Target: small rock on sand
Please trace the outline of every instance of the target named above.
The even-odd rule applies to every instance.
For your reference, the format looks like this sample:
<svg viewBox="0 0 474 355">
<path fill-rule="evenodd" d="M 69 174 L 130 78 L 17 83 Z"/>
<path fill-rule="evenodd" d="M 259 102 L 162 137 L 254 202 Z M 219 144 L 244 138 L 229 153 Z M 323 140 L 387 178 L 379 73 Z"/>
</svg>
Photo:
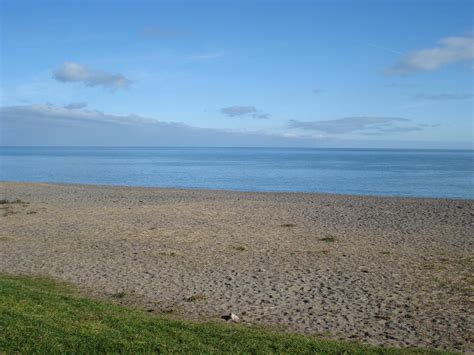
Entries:
<svg viewBox="0 0 474 355">
<path fill-rule="evenodd" d="M 240 322 L 240 318 L 235 314 L 231 312 L 230 314 L 222 316 L 222 320 L 223 319 L 227 321 L 236 322 L 236 323 Z"/>
</svg>

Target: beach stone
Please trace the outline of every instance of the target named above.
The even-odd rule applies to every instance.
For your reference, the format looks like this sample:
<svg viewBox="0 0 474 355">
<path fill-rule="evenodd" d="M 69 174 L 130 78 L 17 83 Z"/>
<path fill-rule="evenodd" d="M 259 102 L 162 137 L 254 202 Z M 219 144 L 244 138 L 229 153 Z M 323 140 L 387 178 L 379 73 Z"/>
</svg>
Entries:
<svg viewBox="0 0 474 355">
<path fill-rule="evenodd" d="M 222 316 L 222 320 L 223 319 L 227 321 L 236 322 L 236 323 L 240 322 L 240 318 L 235 314 L 231 312 L 230 314 Z"/>
</svg>

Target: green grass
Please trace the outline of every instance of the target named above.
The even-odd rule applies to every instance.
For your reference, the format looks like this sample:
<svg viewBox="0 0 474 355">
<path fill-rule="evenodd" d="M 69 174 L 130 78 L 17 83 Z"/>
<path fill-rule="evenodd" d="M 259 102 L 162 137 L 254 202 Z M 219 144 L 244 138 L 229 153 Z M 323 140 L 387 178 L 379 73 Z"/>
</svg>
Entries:
<svg viewBox="0 0 474 355">
<path fill-rule="evenodd" d="M 88 299 L 78 295 L 67 285 L 56 283 L 47 279 L 10 276 L 0 274 L 0 353 L 79 353 L 83 354 L 106 353 L 227 353 L 266 354 L 270 353 L 377 354 L 410 354 L 435 353 L 424 350 L 412 350 L 382 349 L 351 343 L 322 340 L 312 337 L 285 334 L 267 330 L 227 324 L 220 322 L 203 323 L 179 321 Z"/>
<path fill-rule="evenodd" d="M 186 302 L 194 302 L 205 301 L 207 298 L 207 296 L 203 294 L 196 294 L 189 297 L 187 297 L 183 300 Z"/>
</svg>

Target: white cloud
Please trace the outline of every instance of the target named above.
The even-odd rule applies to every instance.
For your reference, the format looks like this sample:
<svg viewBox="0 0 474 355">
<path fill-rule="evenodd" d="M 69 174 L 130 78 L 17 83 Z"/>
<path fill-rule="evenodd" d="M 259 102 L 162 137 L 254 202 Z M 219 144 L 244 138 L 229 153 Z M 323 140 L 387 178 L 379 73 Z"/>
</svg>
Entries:
<svg viewBox="0 0 474 355">
<path fill-rule="evenodd" d="M 464 36 L 450 37 L 443 38 L 438 42 L 438 46 L 412 52 L 403 57 L 393 66 L 388 71 L 389 73 L 398 74 L 407 74 L 419 71 L 429 71 L 438 69 L 446 65 L 458 62 L 467 61 L 471 61 L 471 66 L 474 59 L 474 36 L 472 34 Z"/>
<path fill-rule="evenodd" d="M 127 88 L 133 82 L 121 74 L 111 74 L 101 70 L 92 69 L 80 64 L 66 61 L 61 66 L 54 70 L 53 75 L 54 79 L 61 82 L 81 82 L 88 86 L 101 86 L 113 89 Z"/>
<path fill-rule="evenodd" d="M 250 117 L 260 119 L 267 119 L 269 118 L 269 114 L 262 112 L 259 110 L 254 106 L 241 106 L 237 105 L 235 106 L 231 106 L 220 109 L 220 112 L 228 116 L 233 117 Z"/>
<path fill-rule="evenodd" d="M 247 115 L 247 114 L 256 113 L 257 111 L 256 107 L 252 106 L 229 106 L 231 107 L 226 107 L 221 109 L 222 113 L 231 117 Z"/>
</svg>

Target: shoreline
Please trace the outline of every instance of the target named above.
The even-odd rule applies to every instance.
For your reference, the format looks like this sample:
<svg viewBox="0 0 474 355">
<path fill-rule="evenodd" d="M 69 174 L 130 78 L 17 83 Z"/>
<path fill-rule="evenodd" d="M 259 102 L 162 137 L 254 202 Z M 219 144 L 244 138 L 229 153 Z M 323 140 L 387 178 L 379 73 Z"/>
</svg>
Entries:
<svg viewBox="0 0 474 355">
<path fill-rule="evenodd" d="M 470 332 L 472 321 L 472 272 L 474 268 L 473 221 L 474 200 L 276 192 L 247 192 L 220 190 L 177 189 L 104 185 L 0 182 L 0 221 L 0 272 L 15 274 L 42 275 L 72 283 L 88 295 L 156 313 L 170 313 L 181 319 L 218 319 L 232 311 L 240 317 L 243 323 L 278 327 L 304 334 L 323 334 L 328 338 L 360 341 L 374 345 L 408 347 L 414 346 L 465 351 L 474 351 Z"/>
<path fill-rule="evenodd" d="M 329 192 L 314 192 L 292 191 L 261 191 L 229 189 L 195 188 L 189 187 L 185 188 L 175 187 L 144 186 L 124 185 L 85 183 L 51 182 L 21 181 L 0 180 L 0 185 L 9 185 L 22 184 L 61 186 L 101 188 L 134 189 L 156 190 L 190 192 L 211 192 L 226 193 L 249 194 L 265 194 L 288 195 L 308 195 L 332 197 L 359 198 L 373 198 L 402 199 L 425 200 L 456 201 L 474 201 L 474 198 L 431 197 L 427 196 L 412 196 L 390 195 L 345 194 Z"/>
</svg>

